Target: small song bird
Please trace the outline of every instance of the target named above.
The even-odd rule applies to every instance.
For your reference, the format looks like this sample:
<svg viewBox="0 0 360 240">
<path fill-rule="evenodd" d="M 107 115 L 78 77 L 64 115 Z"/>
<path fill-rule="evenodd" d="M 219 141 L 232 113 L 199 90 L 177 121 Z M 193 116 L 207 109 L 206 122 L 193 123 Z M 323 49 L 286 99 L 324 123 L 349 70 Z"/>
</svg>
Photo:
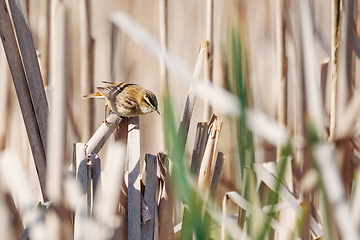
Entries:
<svg viewBox="0 0 360 240">
<path fill-rule="evenodd" d="M 155 111 L 159 114 L 158 107 L 158 103 L 155 94 L 148 90 L 147 90 L 136 84 L 124 83 L 125 82 L 116 83 L 112 83 L 104 81 L 102 82 L 110 85 L 103 87 L 97 87 L 97 92 L 89 94 L 84 96 L 84 98 L 96 98 L 105 99 L 106 103 L 105 114 L 105 124 L 106 120 L 107 107 L 110 107 L 111 111 L 118 115 L 122 117 L 131 117 L 146 114 Z"/>
</svg>

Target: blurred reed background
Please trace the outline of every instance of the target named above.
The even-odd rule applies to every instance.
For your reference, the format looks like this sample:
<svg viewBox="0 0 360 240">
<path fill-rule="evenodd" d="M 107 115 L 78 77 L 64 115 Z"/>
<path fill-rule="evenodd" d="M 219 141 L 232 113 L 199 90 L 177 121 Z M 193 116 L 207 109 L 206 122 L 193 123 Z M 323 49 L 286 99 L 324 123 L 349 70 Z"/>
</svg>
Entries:
<svg viewBox="0 0 360 240">
<path fill-rule="evenodd" d="M 94 1 L 1 0 L 0 33 L 3 45 L 0 58 L 0 239 L 126 239 L 359 239 L 360 216 L 359 149 L 359 114 L 360 106 L 357 67 L 359 63 L 360 49 L 358 34 L 358 2 L 349 0 L 315 1 L 206 0 Z M 154 92 L 158 98 L 161 115 L 153 114 L 122 120 L 113 114 L 108 117 L 109 125 L 104 124 L 104 101 L 83 99 L 84 95 L 103 85 L 102 81 L 135 83 Z"/>
</svg>

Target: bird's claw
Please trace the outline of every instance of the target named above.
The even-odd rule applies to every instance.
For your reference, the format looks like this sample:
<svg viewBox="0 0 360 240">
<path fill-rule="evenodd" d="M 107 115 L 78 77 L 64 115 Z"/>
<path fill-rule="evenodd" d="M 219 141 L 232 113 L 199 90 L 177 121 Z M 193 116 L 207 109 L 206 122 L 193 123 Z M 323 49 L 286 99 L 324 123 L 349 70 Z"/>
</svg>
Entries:
<svg viewBox="0 0 360 240">
<path fill-rule="evenodd" d="M 105 121 L 104 119 L 103 124 L 104 122 L 106 126 L 109 127 L 110 127 L 110 121 L 109 123 L 106 119 Z"/>
</svg>

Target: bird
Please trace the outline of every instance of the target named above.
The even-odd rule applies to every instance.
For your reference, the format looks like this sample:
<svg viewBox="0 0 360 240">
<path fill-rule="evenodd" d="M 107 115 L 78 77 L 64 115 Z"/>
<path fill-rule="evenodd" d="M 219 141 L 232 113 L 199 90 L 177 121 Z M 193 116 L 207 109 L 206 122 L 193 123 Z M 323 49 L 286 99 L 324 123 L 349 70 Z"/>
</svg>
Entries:
<svg viewBox="0 0 360 240">
<path fill-rule="evenodd" d="M 112 83 L 105 81 L 101 81 L 104 83 L 109 85 L 102 87 L 97 87 L 97 92 L 89 94 L 84 96 L 84 98 L 88 98 L 105 99 L 105 124 L 106 122 L 107 106 L 116 114 L 121 117 L 132 117 L 141 115 L 153 112 L 156 112 L 160 115 L 158 108 L 158 102 L 156 97 L 154 93 L 150 91 L 143 88 L 137 84 L 121 82 L 116 83 Z"/>
</svg>

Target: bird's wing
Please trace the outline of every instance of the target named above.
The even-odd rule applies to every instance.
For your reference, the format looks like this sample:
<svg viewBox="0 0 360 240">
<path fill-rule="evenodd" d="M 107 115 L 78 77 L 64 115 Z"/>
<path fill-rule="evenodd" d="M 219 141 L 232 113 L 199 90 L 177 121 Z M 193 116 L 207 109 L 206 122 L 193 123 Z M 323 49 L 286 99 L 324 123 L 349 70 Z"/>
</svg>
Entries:
<svg viewBox="0 0 360 240">
<path fill-rule="evenodd" d="M 129 94 L 119 94 L 116 98 L 116 99 L 115 103 L 125 109 L 132 109 L 134 110 L 139 107 L 138 106 L 139 104 L 137 100 L 133 95 Z"/>
<path fill-rule="evenodd" d="M 115 89 L 119 86 L 121 86 L 125 83 L 113 83 L 105 81 L 101 81 L 104 83 L 109 84 L 111 84 L 105 87 L 99 87 L 97 88 L 98 92 L 92 93 L 84 96 L 84 98 L 109 98 L 109 95 L 112 90 L 117 90 Z"/>
<path fill-rule="evenodd" d="M 138 86 L 135 84 L 131 84 L 122 82 L 120 83 L 112 84 L 105 87 L 99 87 L 97 88 L 101 95 L 102 95 L 107 99 L 112 102 L 116 102 L 116 104 L 126 108 L 136 108 L 138 104 L 137 100 L 129 90 L 128 86 L 134 86 L 134 85 Z"/>
<path fill-rule="evenodd" d="M 110 101 L 115 101 L 117 95 L 121 93 L 123 90 L 126 84 L 124 83 L 115 83 L 117 84 L 112 84 L 105 87 L 97 87 L 97 89 L 101 95 L 102 95 L 107 99 Z"/>
</svg>

